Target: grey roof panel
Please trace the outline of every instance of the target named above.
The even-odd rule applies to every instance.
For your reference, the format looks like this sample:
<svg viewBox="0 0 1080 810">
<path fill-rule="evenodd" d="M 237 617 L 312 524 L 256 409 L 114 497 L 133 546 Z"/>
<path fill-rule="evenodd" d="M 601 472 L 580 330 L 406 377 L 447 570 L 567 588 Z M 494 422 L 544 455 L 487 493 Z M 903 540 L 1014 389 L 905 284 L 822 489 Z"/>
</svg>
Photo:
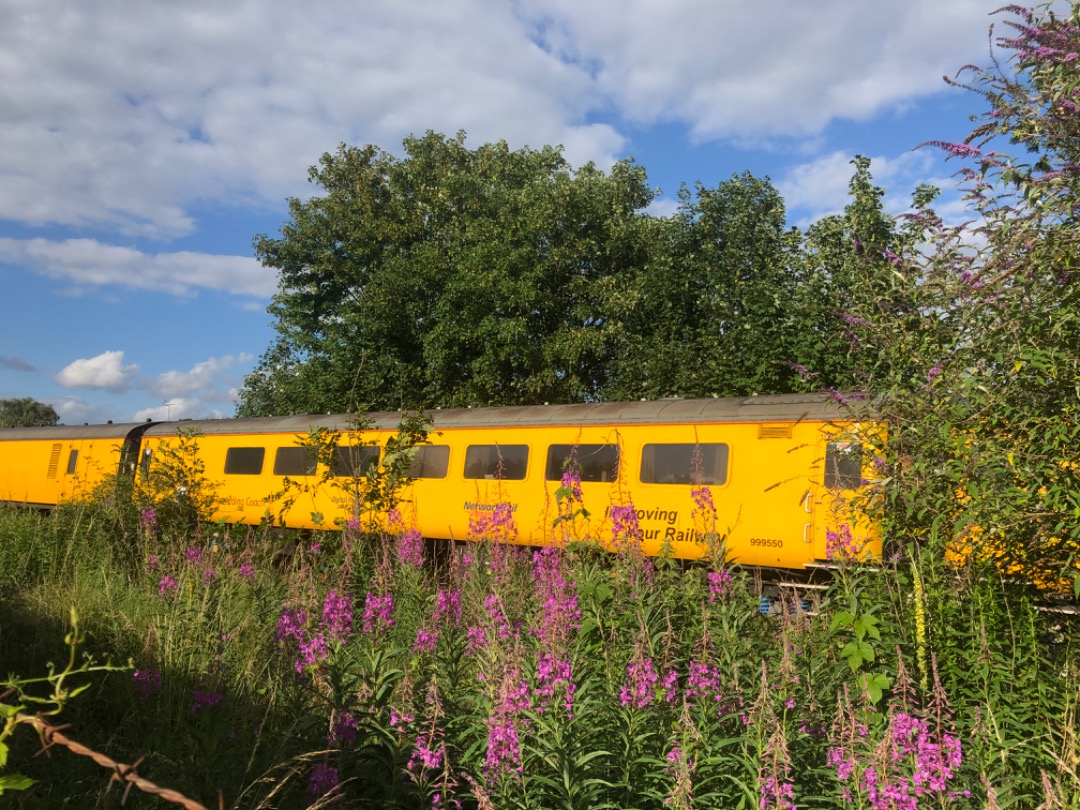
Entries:
<svg viewBox="0 0 1080 810">
<path fill-rule="evenodd" d="M 124 438 L 134 429 L 144 427 L 147 423 L 119 423 L 119 424 L 35 427 L 0 429 L 0 441 L 16 441 L 39 440 L 51 441 L 82 440 L 100 438 Z"/>
<path fill-rule="evenodd" d="M 850 416 L 845 407 L 826 394 L 799 394 L 740 398 L 680 399 L 635 402 L 429 410 L 435 430 L 470 428 L 605 424 L 693 423 L 762 421 L 827 420 Z M 159 423 L 146 430 L 146 436 L 175 436 L 180 429 L 190 429 L 209 435 L 264 433 L 306 434 L 312 427 L 324 427 L 335 431 L 348 430 L 355 424 L 355 417 L 347 414 L 306 414 L 284 417 L 226 419 Z M 401 412 L 371 412 L 367 417 L 373 430 L 394 430 L 401 423 Z"/>
</svg>

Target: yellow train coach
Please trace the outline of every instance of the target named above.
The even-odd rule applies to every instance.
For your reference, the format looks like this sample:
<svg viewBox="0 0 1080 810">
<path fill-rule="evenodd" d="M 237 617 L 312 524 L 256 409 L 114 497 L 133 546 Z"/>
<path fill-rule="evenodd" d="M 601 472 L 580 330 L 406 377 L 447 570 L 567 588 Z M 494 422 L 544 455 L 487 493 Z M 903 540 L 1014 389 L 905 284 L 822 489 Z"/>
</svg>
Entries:
<svg viewBox="0 0 1080 810">
<path fill-rule="evenodd" d="M 832 399 L 819 394 L 741 398 L 434 410 L 430 443 L 412 450 L 412 483 L 401 495 L 404 520 L 428 538 L 466 540 L 471 526 L 496 513 L 512 517 L 514 542 L 537 545 L 575 537 L 610 542 L 615 526 L 635 517 L 634 537 L 647 555 L 669 552 L 679 558 L 696 558 L 706 551 L 701 535 L 711 529 L 724 538 L 729 558 L 744 565 L 799 568 L 826 560 L 841 537 L 844 552 L 878 557 L 881 543 L 872 531 L 857 530 L 849 505 L 867 475 L 860 432 L 874 427 L 860 424 Z M 328 528 L 351 517 L 342 480 L 378 464 L 401 419 L 399 413 L 372 413 L 362 435 L 353 430 L 352 416 L 302 416 L 169 422 L 134 427 L 112 426 L 113 469 L 149 471 L 167 449 L 177 447 L 180 429 L 195 437 L 202 473 L 216 491 L 219 520 L 256 524 L 270 517 L 297 528 Z M 53 444 L 66 448 L 84 428 L 52 428 L 23 442 L 43 444 L 32 453 L 0 454 L 5 481 L 54 475 Z M 570 457 L 581 496 L 560 519 L 559 489 Z M 306 439 L 318 427 L 336 440 L 329 456 L 320 457 Z M 0 500 L 25 501 L 9 484 Z M 74 483 L 61 495 L 66 498 L 89 482 Z M 0 449 L 13 432 L 0 430 Z"/>
<path fill-rule="evenodd" d="M 404 517 L 426 537 L 463 540 L 470 536 L 470 525 L 500 506 L 512 516 L 518 543 L 539 544 L 565 539 L 568 526 L 559 522 L 558 492 L 568 457 L 573 456 L 580 483 L 581 504 L 590 516 L 574 518 L 573 535 L 606 541 L 612 534 L 612 508 L 633 506 L 644 553 L 656 554 L 666 547 L 677 557 L 694 558 L 702 555 L 701 531 L 712 527 L 725 536 L 729 555 L 742 564 L 796 568 L 827 559 L 829 535 L 870 557 L 879 553 L 879 541 L 865 530 L 849 537 L 854 521 L 847 506 L 866 476 L 858 424 L 830 397 L 818 395 L 441 410 L 432 411 L 431 443 L 415 449 L 411 473 L 416 478 L 404 495 Z M 398 428 L 400 413 L 373 413 L 362 437 L 351 431 L 351 416 L 320 416 L 211 420 L 183 424 L 197 435 L 205 474 L 218 489 L 219 518 L 247 524 L 282 515 L 287 526 L 321 528 L 350 516 L 339 487 L 314 484 L 338 473 L 344 477 L 378 464 L 387 440 Z M 160 423 L 148 429 L 142 439 L 143 462 L 165 443 L 176 441 L 177 423 Z M 303 440 L 315 428 L 325 428 L 340 438 L 326 467 Z M 716 513 L 708 514 L 692 495 L 706 487 Z M 290 508 L 282 514 L 279 494 L 286 491 L 286 478 L 292 482 Z"/>
</svg>

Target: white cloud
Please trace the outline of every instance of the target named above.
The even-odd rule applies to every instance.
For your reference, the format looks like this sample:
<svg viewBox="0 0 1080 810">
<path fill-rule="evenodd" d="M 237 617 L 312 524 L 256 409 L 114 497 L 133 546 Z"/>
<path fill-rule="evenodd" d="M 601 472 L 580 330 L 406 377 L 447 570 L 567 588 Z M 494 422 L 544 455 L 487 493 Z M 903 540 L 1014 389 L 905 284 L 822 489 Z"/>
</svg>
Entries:
<svg viewBox="0 0 1080 810">
<path fill-rule="evenodd" d="M 39 275 L 72 282 L 83 287 L 115 285 L 136 289 L 166 292 L 176 295 L 193 295 L 198 289 L 212 290 L 267 299 L 276 291 L 276 272 L 262 266 L 255 258 L 200 253 L 185 251 L 169 253 L 148 254 L 133 248 L 109 245 L 90 239 L 73 239 L 54 241 L 39 238 L 22 240 L 0 237 L 0 262 L 27 267 Z"/>
<path fill-rule="evenodd" d="M 228 414 L 217 408 L 208 408 L 203 401 L 197 398 L 189 398 L 177 397 L 161 405 L 139 410 L 134 414 L 133 421 L 140 422 L 148 420 L 155 421 L 173 421 L 183 419 L 222 418 L 233 415 L 231 409 Z"/>
<path fill-rule="evenodd" d="M 59 372 L 54 378 L 57 383 L 66 388 L 79 388 L 102 389 L 120 393 L 129 389 L 138 373 L 140 367 L 135 364 L 123 365 L 124 351 L 106 351 L 92 358 L 75 360 Z"/>
<path fill-rule="evenodd" d="M 836 151 L 790 169 L 776 184 L 788 208 L 807 212 L 803 225 L 827 215 L 841 212 L 850 201 L 849 184 L 854 173 L 853 154 Z M 926 151 L 904 152 L 896 157 L 871 157 L 870 172 L 874 185 L 894 192 L 883 201 L 886 211 L 894 214 L 909 210 L 912 192 L 922 183 L 928 183 L 944 189 L 952 189 L 952 180 L 935 177 L 932 173 L 935 167 L 930 153 Z"/>
<path fill-rule="evenodd" d="M 246 364 L 253 359 L 252 355 L 243 353 L 234 356 L 230 355 L 209 359 L 195 364 L 189 371 L 170 370 L 159 375 L 149 386 L 155 395 L 167 400 L 186 402 L 197 395 L 200 401 L 234 402 L 236 398 L 235 387 L 229 387 L 236 381 L 231 378 L 237 375 L 227 373 L 239 364 Z"/>
<path fill-rule="evenodd" d="M 504 138 L 513 146 L 562 143 L 571 162 L 610 165 L 626 144 L 618 123 L 680 122 L 699 140 L 813 136 L 838 117 L 862 120 L 944 89 L 940 77 L 968 61 L 985 62 L 992 0 L 912 0 L 871 3 L 855 0 L 737 2 L 733 0 L 594 0 L 538 0 L 529 4 L 471 0 L 294 3 L 283 0 L 240 0 L 230 3 L 101 0 L 91 4 L 54 0 L 8 0 L 0 14 L 0 218 L 22 223 L 106 227 L 129 236 L 172 237 L 193 231 L 193 203 L 277 205 L 285 195 L 307 196 L 306 168 L 339 142 L 376 143 L 397 153 L 402 136 L 434 129 L 449 133 L 465 129 L 473 143 Z"/>
<path fill-rule="evenodd" d="M 53 397 L 47 402 L 56 410 L 62 424 L 75 425 L 86 423 L 93 424 L 100 424 L 106 422 L 111 417 L 111 411 L 96 404 L 88 403 L 78 397 Z"/>
</svg>

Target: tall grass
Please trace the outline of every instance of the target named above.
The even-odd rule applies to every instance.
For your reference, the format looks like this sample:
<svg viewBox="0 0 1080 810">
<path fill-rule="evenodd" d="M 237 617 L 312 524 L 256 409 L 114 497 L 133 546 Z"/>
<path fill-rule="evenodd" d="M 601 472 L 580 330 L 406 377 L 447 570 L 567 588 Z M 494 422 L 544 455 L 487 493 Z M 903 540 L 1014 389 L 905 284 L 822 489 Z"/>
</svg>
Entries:
<svg viewBox="0 0 1080 810">
<path fill-rule="evenodd" d="M 436 554 L 396 515 L 386 531 L 284 536 L 265 529 L 204 525 L 193 530 L 162 527 L 139 512 L 118 516 L 116 504 L 98 499 L 47 515 L 0 510 L 0 672 L 40 670 L 62 653 L 63 619 L 73 604 L 83 617 L 86 651 L 133 668 L 95 676 L 90 690 L 64 710 L 73 735 L 122 761 L 145 757 L 139 772 L 213 807 L 220 792 L 226 807 L 737 808 L 1080 807 L 1075 618 L 1037 611 L 1032 596 L 1010 590 L 997 578 L 936 564 L 911 550 L 874 571 L 842 562 L 826 591 L 786 589 L 766 616 L 751 574 L 718 561 L 687 565 L 636 553 L 632 525 L 618 526 L 615 538 L 583 538 L 562 548 L 527 549 L 491 540 L 513 535 L 512 519 L 495 511 L 478 519 L 471 543 Z M 105 791 L 105 775 L 60 753 L 36 758 L 37 739 L 15 737 L 8 765 L 40 781 L 24 794 L 6 793 L 16 807 L 113 807 L 121 797 Z M 615 540 L 620 552 L 599 551 L 600 540 Z"/>
</svg>

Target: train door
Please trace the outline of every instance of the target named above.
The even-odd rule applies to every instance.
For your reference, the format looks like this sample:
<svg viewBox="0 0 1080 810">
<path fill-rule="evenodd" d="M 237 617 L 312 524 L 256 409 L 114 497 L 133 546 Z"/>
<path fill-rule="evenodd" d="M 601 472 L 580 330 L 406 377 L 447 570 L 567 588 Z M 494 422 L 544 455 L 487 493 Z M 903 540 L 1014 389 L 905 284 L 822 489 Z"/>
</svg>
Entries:
<svg viewBox="0 0 1080 810">
<path fill-rule="evenodd" d="M 821 452 L 820 479 L 815 481 L 806 505 L 808 512 L 812 508 L 818 516 L 810 531 L 814 558 L 821 561 L 838 558 L 857 558 L 862 557 L 866 543 L 865 530 L 852 504 L 863 482 L 864 447 L 856 437 L 849 435 L 825 436 Z"/>
</svg>

